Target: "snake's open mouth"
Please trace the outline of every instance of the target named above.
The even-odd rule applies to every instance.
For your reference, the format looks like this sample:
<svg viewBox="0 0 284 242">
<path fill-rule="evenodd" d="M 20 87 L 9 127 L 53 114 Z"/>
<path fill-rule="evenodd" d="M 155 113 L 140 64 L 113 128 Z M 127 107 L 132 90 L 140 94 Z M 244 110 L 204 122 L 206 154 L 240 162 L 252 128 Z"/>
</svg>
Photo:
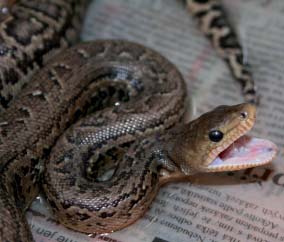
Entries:
<svg viewBox="0 0 284 242">
<path fill-rule="evenodd" d="M 268 164 L 276 156 L 277 152 L 277 146 L 270 141 L 262 139 L 256 138 L 251 137 L 247 135 L 243 135 L 237 139 L 231 144 L 217 155 L 213 160 L 208 167 L 209 171 L 230 171 L 243 169 L 258 166 Z"/>
</svg>

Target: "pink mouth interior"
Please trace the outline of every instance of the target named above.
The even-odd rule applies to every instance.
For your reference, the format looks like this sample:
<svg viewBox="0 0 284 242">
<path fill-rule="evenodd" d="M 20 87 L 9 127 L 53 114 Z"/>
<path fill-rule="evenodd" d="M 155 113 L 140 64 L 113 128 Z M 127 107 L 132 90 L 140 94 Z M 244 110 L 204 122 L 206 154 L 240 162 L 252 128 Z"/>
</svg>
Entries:
<svg viewBox="0 0 284 242">
<path fill-rule="evenodd" d="M 219 155 L 208 167 L 210 169 L 226 169 L 226 166 L 230 170 L 235 170 L 242 169 L 242 165 L 245 168 L 257 166 L 267 164 L 273 159 L 277 152 L 277 146 L 270 141 L 262 139 L 257 138 L 253 138 L 245 135 L 237 140 L 226 149 L 222 152 Z"/>
</svg>

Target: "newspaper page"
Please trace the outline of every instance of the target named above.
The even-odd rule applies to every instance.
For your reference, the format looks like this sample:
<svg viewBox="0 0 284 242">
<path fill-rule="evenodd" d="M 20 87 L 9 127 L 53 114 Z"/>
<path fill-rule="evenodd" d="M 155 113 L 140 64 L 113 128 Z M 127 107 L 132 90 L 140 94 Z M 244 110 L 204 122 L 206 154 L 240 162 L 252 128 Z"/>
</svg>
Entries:
<svg viewBox="0 0 284 242">
<path fill-rule="evenodd" d="M 41 242 L 49 241 L 68 242 L 102 241 L 123 242 L 216 242 L 220 241 L 235 242 L 245 241 L 262 242 L 284 241 L 284 167 L 283 163 L 284 127 L 284 2 L 280 0 L 225 0 L 224 4 L 245 49 L 245 55 L 251 65 L 261 98 L 256 127 L 252 131 L 253 135 L 270 139 L 278 145 L 279 153 L 272 165 L 236 172 L 213 174 L 200 174 L 191 178 L 190 182 L 172 183 L 162 188 L 146 215 L 130 227 L 114 233 L 101 235 L 86 235 L 69 230 L 57 223 L 49 212 L 48 205 L 39 198 L 33 205 L 27 215 L 36 241 Z M 225 104 L 229 105 L 242 102 L 239 86 L 231 76 L 227 66 L 214 51 L 209 42 L 198 29 L 196 23 L 189 15 L 181 1 L 169 0 L 115 0 L 96 0 L 89 7 L 82 35 L 82 40 L 89 40 L 105 38 L 128 39 L 153 48 L 164 55 L 177 65 L 186 79 L 189 97 L 188 106 L 192 106 L 193 116 L 197 116 L 219 105 Z"/>
</svg>

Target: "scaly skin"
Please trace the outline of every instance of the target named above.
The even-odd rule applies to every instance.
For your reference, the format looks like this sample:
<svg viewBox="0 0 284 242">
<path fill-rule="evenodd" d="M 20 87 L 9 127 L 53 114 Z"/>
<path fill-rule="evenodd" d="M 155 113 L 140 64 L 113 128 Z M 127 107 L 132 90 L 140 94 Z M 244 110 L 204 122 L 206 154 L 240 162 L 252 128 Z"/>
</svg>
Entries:
<svg viewBox="0 0 284 242">
<path fill-rule="evenodd" d="M 0 111 L 8 107 L 9 103 L 19 92 L 22 88 L 30 79 L 33 74 L 45 64 L 47 60 L 51 58 L 61 50 L 70 46 L 77 42 L 83 14 L 89 0 L 51 0 L 47 1 L 39 0 L 7 0 L 0 3 L 0 97 Z"/>
<path fill-rule="evenodd" d="M 259 103 L 259 98 L 256 91 L 256 87 L 254 79 L 249 67 L 249 65 L 246 61 L 244 55 L 244 51 L 241 44 L 238 40 L 238 36 L 230 24 L 228 20 L 224 9 L 222 5 L 220 0 L 209 0 L 205 1 L 195 0 L 186 0 L 188 10 L 198 21 L 201 30 L 210 40 L 213 46 L 218 53 L 227 63 L 229 67 L 234 78 L 241 84 L 242 90 L 243 95 L 246 102 L 257 104 Z"/>
<path fill-rule="evenodd" d="M 150 50 L 125 42 L 111 42 L 105 41 L 91 45 L 80 45 L 58 56 L 49 63 L 46 68 L 41 69 L 49 57 L 54 55 L 61 49 L 73 44 L 76 40 L 81 13 L 88 1 L 64 1 L 60 0 L 40 1 L 20 0 L 22 1 L 6 1 L 1 3 L 2 10 L 6 8 L 0 15 L 0 76 L 1 82 L 0 89 L 0 102 L 3 109 L 7 109 L 0 115 L 0 214 L 0 241 L 33 241 L 24 216 L 24 211 L 38 191 L 37 182 L 41 165 L 47 154 L 58 137 L 82 111 L 87 103 L 95 101 L 95 106 L 106 102 L 104 88 L 108 89 L 108 95 L 113 92 L 113 85 L 105 87 L 104 79 L 112 79 L 114 75 L 131 86 L 128 94 L 124 94 L 125 85 L 116 82 L 115 86 L 118 100 L 122 101 L 135 94 L 143 91 L 140 84 L 141 66 L 122 62 L 131 60 L 141 61 L 150 54 L 156 62 L 155 66 L 159 69 L 148 69 L 147 79 L 153 81 L 146 85 L 148 91 L 156 91 L 154 97 L 144 97 L 144 106 L 139 102 L 132 102 L 133 107 L 126 105 L 128 111 L 138 108 L 142 113 L 147 110 L 148 105 L 155 107 L 151 114 L 146 114 L 150 121 L 150 130 L 156 129 L 166 129 L 172 126 L 183 114 L 184 85 L 179 73 L 162 57 L 153 57 Z M 149 165 L 150 172 L 145 175 L 173 173 L 172 180 L 180 172 L 187 174 L 184 163 L 179 164 L 176 160 L 161 159 L 162 173 L 155 169 L 155 163 Z M 129 224 L 133 222 L 146 211 L 159 185 L 155 186 L 151 179 L 144 177 L 143 184 L 136 202 L 145 201 L 146 192 L 144 188 L 149 181 L 154 190 L 147 198 L 147 202 L 142 202 L 141 211 L 129 219 L 125 224 Z M 77 228 L 78 220 L 62 221 L 69 227 L 83 231 L 88 231 L 86 223 Z M 61 199 L 55 201 L 55 207 L 65 206 L 65 210 L 71 207 L 79 210 L 79 205 L 72 201 L 63 206 Z M 11 101 L 23 86 L 27 87 L 12 103 Z M 102 223 L 107 221 L 102 219 L 111 215 L 108 213 L 101 213 Z M 30 82 L 30 78 L 37 69 L 41 70 Z M 109 230 L 122 228 L 109 224 Z M 175 149 L 167 151 L 172 159 Z M 52 189 L 47 188 L 52 197 L 56 193 Z M 158 122 L 160 128 L 153 128 L 152 124 Z M 118 57 L 119 61 L 111 62 L 112 57 Z M 97 88 L 101 89 L 93 97 L 92 94 Z M 108 60 L 100 58 L 105 55 L 109 56 Z M 85 214 L 80 210 L 82 214 L 79 219 L 83 219 Z M 160 185 L 168 179 L 161 179 Z M 69 53 L 76 58 L 70 59 Z M 149 130 L 147 129 L 141 133 L 146 134 Z M 134 202 L 128 201 L 133 208 Z M 118 51 L 116 55 L 110 49 Z M 203 171 L 200 166 L 196 171 Z M 165 116 L 154 116 L 158 113 Z M 213 169 L 208 163 L 207 168 Z M 89 58 L 95 55 L 95 60 Z M 167 85 L 161 85 L 166 80 Z M 254 163 L 250 166 L 259 165 Z"/>
<path fill-rule="evenodd" d="M 101 113 L 87 117 L 76 124 L 63 135 L 56 144 L 46 170 L 44 188 L 51 205 L 60 223 L 72 229 L 86 233 L 107 233 L 121 229 L 133 223 L 145 213 L 158 192 L 160 186 L 170 182 L 185 180 L 193 174 L 204 172 L 231 171 L 267 164 L 272 160 L 275 154 L 275 145 L 266 142 L 266 146 L 274 150 L 267 151 L 266 158 L 255 162 L 244 159 L 236 164 L 229 164 L 225 162 L 220 166 L 214 166 L 213 162 L 219 154 L 253 127 L 255 120 L 255 106 L 247 103 L 234 106 L 225 106 L 219 107 L 210 112 L 187 124 L 181 124 L 169 131 L 153 130 L 141 122 L 134 122 L 134 120 L 144 120 L 143 114 L 138 110 L 127 112 L 122 108 L 119 113 Z M 96 172 L 99 166 L 95 163 L 109 159 L 119 160 L 114 175 L 102 182 L 97 179 Z M 209 139 L 209 133 L 213 130 L 220 130 L 223 134 L 223 138 L 218 142 L 214 142 Z M 125 142 L 129 143 L 132 139 L 133 142 L 125 148 L 121 147 Z M 141 138 L 141 135 L 151 135 L 146 138 Z M 124 126 L 116 125 L 120 123 L 126 124 Z M 142 132 L 140 130 L 147 130 L 147 134 Z M 88 171 L 89 167 L 94 171 Z M 110 115 L 113 122 L 110 122 Z"/>
</svg>

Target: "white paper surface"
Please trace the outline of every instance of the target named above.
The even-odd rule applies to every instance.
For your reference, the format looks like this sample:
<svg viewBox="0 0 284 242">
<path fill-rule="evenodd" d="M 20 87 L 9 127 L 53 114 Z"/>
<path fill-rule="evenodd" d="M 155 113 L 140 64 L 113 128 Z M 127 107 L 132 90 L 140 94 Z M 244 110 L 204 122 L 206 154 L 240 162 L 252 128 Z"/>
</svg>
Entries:
<svg viewBox="0 0 284 242">
<path fill-rule="evenodd" d="M 205 242 L 224 241 L 232 242 L 247 241 L 267 242 L 284 241 L 284 171 L 283 157 L 284 137 L 284 2 L 280 0 L 226 0 L 224 2 L 232 22 L 239 35 L 245 49 L 246 57 L 251 65 L 261 98 L 261 104 L 258 110 L 257 124 L 253 131 L 253 135 L 270 139 L 279 146 L 279 154 L 273 165 L 233 173 L 205 174 L 192 177 L 190 182 L 170 184 L 162 188 L 147 214 L 136 223 L 128 228 L 108 235 L 94 236 L 85 235 L 71 231 L 58 224 L 48 214 L 45 203 L 35 202 L 28 215 L 36 242 L 53 241 L 76 242 L 90 241 L 153 242 L 194 242 L 201 241 Z M 82 33 L 82 40 L 106 38 L 128 39 L 151 47 L 160 52 L 176 64 L 183 74 L 188 84 L 188 93 L 193 99 L 195 116 L 222 104 L 228 105 L 242 102 L 239 85 L 232 78 L 226 65 L 217 55 L 207 39 L 201 33 L 181 2 L 172 0 L 115 0 L 97 0 L 90 5 Z"/>
</svg>

